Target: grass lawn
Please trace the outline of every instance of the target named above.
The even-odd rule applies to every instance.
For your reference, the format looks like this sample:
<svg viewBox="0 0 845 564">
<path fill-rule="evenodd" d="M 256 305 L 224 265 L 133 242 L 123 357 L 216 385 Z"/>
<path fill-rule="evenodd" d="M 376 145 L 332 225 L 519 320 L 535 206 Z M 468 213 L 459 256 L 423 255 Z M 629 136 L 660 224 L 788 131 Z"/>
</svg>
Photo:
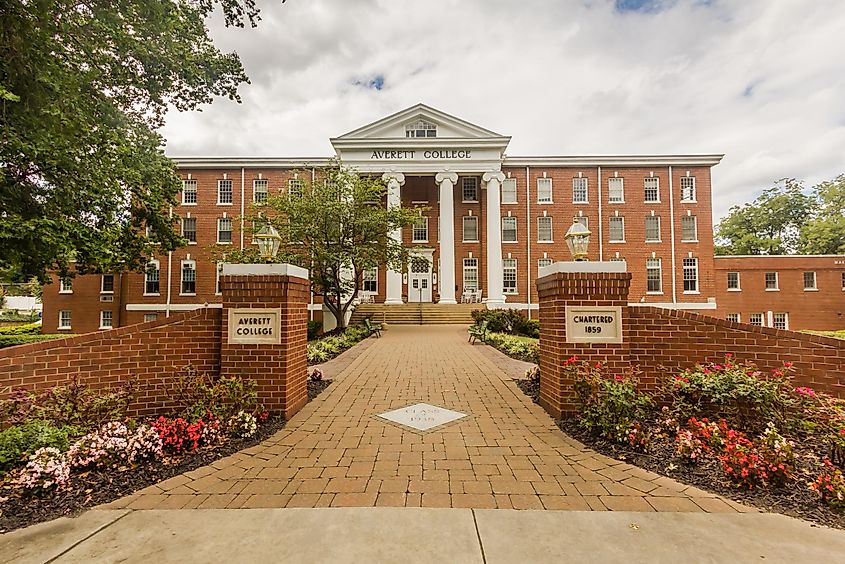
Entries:
<svg viewBox="0 0 845 564">
<path fill-rule="evenodd" d="M 827 336 L 845 340 L 845 329 L 841 330 L 833 331 L 817 331 L 805 330 L 801 332 L 817 335 Z"/>
</svg>

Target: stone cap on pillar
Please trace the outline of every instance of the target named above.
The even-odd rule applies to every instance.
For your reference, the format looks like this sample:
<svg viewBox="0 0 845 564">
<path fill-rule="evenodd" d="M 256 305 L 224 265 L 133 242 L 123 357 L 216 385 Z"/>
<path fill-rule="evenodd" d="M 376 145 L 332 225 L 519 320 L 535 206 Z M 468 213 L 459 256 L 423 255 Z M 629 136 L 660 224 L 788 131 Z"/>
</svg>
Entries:
<svg viewBox="0 0 845 564">
<path fill-rule="evenodd" d="M 238 276 L 259 275 L 264 276 L 271 275 L 275 275 L 295 277 L 307 280 L 309 279 L 309 271 L 301 267 L 285 263 L 255 264 L 223 263 L 221 274 L 225 276 L 235 275 Z"/>
<path fill-rule="evenodd" d="M 538 272 L 538 278 L 559 273 L 623 273 L 627 272 L 627 263 L 624 261 L 595 262 L 585 261 L 560 261 L 544 267 L 541 267 Z"/>
</svg>

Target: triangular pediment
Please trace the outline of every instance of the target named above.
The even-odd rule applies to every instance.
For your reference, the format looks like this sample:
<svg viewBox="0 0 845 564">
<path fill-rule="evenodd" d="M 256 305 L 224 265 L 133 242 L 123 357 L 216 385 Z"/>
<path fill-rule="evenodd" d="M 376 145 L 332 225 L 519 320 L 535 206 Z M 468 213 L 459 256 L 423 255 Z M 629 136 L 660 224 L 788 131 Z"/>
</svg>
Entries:
<svg viewBox="0 0 845 564">
<path fill-rule="evenodd" d="M 495 139 L 508 140 L 509 138 L 423 104 L 418 104 L 332 139 L 332 143 L 349 141 L 370 140 L 403 139 L 409 139 L 408 129 L 413 130 L 413 136 L 431 139 L 461 139 L 466 140 L 479 139 Z"/>
</svg>

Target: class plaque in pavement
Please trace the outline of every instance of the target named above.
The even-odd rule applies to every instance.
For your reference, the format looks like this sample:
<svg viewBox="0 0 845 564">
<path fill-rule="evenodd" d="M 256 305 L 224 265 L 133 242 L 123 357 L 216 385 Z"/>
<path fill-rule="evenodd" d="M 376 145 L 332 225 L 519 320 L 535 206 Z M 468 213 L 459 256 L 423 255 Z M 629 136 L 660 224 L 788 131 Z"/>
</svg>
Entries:
<svg viewBox="0 0 845 564">
<path fill-rule="evenodd" d="M 466 414 L 424 403 L 419 403 L 377 415 L 383 419 L 421 431 L 426 431 L 453 421 L 466 417 Z"/>
</svg>

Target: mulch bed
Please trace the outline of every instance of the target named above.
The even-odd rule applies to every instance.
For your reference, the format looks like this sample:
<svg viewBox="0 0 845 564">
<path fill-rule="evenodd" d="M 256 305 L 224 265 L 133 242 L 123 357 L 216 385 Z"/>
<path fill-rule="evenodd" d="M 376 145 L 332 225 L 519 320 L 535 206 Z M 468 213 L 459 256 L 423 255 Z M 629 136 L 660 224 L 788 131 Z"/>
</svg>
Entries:
<svg viewBox="0 0 845 564">
<path fill-rule="evenodd" d="M 562 431 L 602 454 L 719 495 L 737 502 L 769 512 L 779 513 L 838 529 L 845 529 L 845 514 L 835 512 L 821 502 L 817 493 L 809 488 L 809 484 L 819 473 L 823 466 L 816 453 L 824 451 L 824 447 L 807 441 L 795 442 L 796 470 L 797 481 L 786 487 L 757 488 L 750 490 L 738 488 L 726 478 L 718 459 L 706 457 L 693 466 L 675 455 L 675 437 L 658 436 L 653 439 L 647 453 L 638 452 L 624 445 L 596 437 L 579 426 L 576 418 L 555 421 Z M 518 378 L 514 383 L 537 404 L 539 397 L 539 382 Z"/>
<path fill-rule="evenodd" d="M 0 534 L 63 516 L 72 516 L 92 507 L 110 502 L 164 480 L 207 465 L 217 460 L 258 444 L 284 428 L 287 421 L 280 417 L 270 419 L 258 429 L 252 437 L 241 439 L 230 439 L 218 446 L 203 448 L 195 452 L 179 457 L 167 457 L 130 468 L 112 469 L 95 469 L 83 474 L 73 475 L 69 486 L 50 497 L 21 496 L 7 484 L 0 489 Z M 331 384 L 331 380 L 314 381 L 308 380 L 308 400 L 312 400 Z"/>
</svg>

